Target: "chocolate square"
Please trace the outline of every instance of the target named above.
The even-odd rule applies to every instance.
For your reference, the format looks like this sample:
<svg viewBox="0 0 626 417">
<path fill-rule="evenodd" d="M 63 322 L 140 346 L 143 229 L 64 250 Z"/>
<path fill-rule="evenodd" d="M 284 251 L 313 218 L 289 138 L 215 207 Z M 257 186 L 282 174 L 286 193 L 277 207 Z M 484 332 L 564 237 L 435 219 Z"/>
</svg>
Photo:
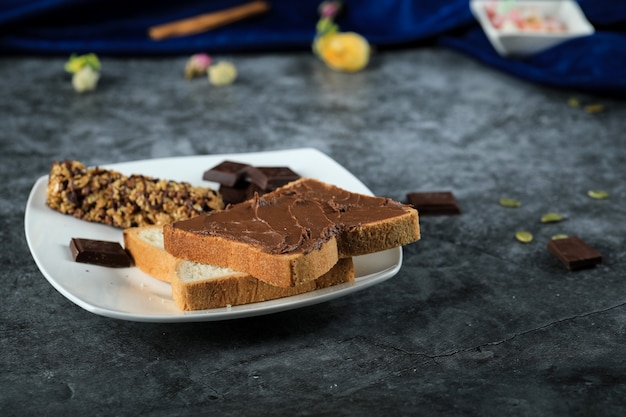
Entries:
<svg viewBox="0 0 626 417">
<path fill-rule="evenodd" d="M 437 191 L 433 192 L 412 192 L 407 194 L 407 202 L 417 209 L 420 215 L 439 215 L 460 214 L 461 212 L 460 208 L 452 192 L 446 191 Z"/>
<path fill-rule="evenodd" d="M 256 184 L 252 183 L 249 183 L 247 188 L 246 191 L 247 195 L 247 199 L 253 198 L 255 194 L 255 193 L 259 195 L 260 196 L 269 192 L 271 190 L 267 190 L 263 189 Z"/>
<path fill-rule="evenodd" d="M 601 254 L 577 236 L 573 236 L 565 238 L 552 239 L 547 243 L 547 250 L 560 260 L 565 267 L 570 270 L 578 270 L 593 267 L 602 262 L 603 258 Z"/>
<path fill-rule="evenodd" d="M 232 204 L 236 204 L 245 201 L 247 198 L 247 193 L 248 183 L 240 183 L 234 186 L 226 186 L 222 185 L 219 187 L 219 191 L 226 206 L 227 205 Z"/>
<path fill-rule="evenodd" d="M 247 171 L 247 175 L 250 181 L 264 190 L 269 191 L 284 185 L 300 178 L 300 176 L 288 167 L 249 167 Z"/>
<path fill-rule="evenodd" d="M 204 172 L 203 176 L 203 180 L 216 182 L 222 185 L 229 186 L 231 187 L 236 185 L 244 176 L 249 165 L 232 161 L 224 161 L 214 167 Z"/>
<path fill-rule="evenodd" d="M 109 267 L 120 268 L 132 266 L 132 259 L 130 256 L 118 242 L 105 241 L 81 238 L 72 238 L 70 244 L 70 248 L 74 261 L 76 262 Z"/>
<path fill-rule="evenodd" d="M 257 185 L 250 182 L 241 182 L 232 187 L 224 186 L 225 185 L 220 186 L 219 191 L 225 204 L 236 204 L 247 200 L 254 197 L 255 191 L 259 195 L 264 195 L 267 191 L 263 190 Z"/>
</svg>

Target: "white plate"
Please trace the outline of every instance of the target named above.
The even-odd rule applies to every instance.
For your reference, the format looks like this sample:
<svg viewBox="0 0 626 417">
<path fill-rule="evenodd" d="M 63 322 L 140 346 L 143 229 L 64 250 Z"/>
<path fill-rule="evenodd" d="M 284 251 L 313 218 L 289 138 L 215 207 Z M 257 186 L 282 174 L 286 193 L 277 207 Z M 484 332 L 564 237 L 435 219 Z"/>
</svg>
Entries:
<svg viewBox="0 0 626 417">
<path fill-rule="evenodd" d="M 503 56 L 526 56 L 543 51 L 567 40 L 582 36 L 593 34 L 595 30 L 586 18 L 577 2 L 570 0 L 518 0 L 507 4 L 512 4 L 519 8 L 532 8 L 547 16 L 553 17 L 564 23 L 567 27 L 566 31 L 557 33 L 535 32 L 522 32 L 516 31 L 511 33 L 496 29 L 489 20 L 485 7 L 493 2 L 493 0 L 471 0 L 470 7 L 472 12 L 481 25 L 486 35 L 497 52 Z"/>
<path fill-rule="evenodd" d="M 45 278 L 64 296 L 79 306 L 95 314 L 124 320 L 150 322 L 176 322 L 224 320 L 272 313 L 311 305 L 344 296 L 381 282 L 393 276 L 399 271 L 402 261 L 402 249 L 398 248 L 354 258 L 356 278 L 353 282 L 281 299 L 239 306 L 187 312 L 179 310 L 172 299 L 169 284 L 156 280 L 135 267 L 119 269 L 89 265 L 73 262 L 68 245 L 72 237 L 107 240 L 123 242 L 121 229 L 84 221 L 56 212 L 45 205 L 46 188 L 48 177 L 44 176 L 37 180 L 30 194 L 25 211 L 25 233 L 32 256 Z M 366 194 L 372 194 L 370 190 L 353 175 L 325 154 L 313 149 L 294 149 L 281 151 L 168 158 L 114 164 L 103 166 L 114 169 L 128 175 L 135 173 L 217 188 L 217 184 L 202 181 L 202 173 L 226 159 L 262 166 L 288 166 L 302 176 L 314 178 L 331 183 L 351 191 Z"/>
</svg>

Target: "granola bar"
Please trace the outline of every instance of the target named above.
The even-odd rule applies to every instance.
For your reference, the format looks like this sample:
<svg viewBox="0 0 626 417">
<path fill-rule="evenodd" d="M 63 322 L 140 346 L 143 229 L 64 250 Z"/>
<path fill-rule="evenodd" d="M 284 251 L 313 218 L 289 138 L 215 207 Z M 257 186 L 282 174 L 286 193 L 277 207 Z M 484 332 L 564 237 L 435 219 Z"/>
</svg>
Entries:
<svg viewBox="0 0 626 417">
<path fill-rule="evenodd" d="M 139 175 L 126 176 L 118 172 L 98 167 L 89 168 L 77 161 L 66 160 L 54 163 L 51 168 L 47 188 L 46 203 L 50 208 L 86 221 L 101 223 L 119 228 L 123 228 L 155 224 L 159 225 L 190 218 L 204 212 L 223 209 L 224 205 L 221 195 L 216 191 L 206 187 L 197 187 L 185 182 L 177 182 Z"/>
</svg>

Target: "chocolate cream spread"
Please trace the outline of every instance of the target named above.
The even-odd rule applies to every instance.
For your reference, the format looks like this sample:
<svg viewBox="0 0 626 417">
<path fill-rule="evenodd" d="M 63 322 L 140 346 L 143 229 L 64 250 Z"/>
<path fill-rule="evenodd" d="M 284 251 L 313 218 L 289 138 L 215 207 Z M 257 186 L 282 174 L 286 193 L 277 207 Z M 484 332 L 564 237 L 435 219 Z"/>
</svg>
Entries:
<svg viewBox="0 0 626 417">
<path fill-rule="evenodd" d="M 222 211 L 210 212 L 188 220 L 174 223 L 175 228 L 195 233 L 217 236 L 253 245 L 271 254 L 307 253 L 318 248 L 332 237 L 363 224 L 370 223 L 406 214 L 406 205 L 387 198 L 375 197 L 353 193 L 319 181 L 310 179 L 303 179 L 269 193 L 229 207 Z"/>
</svg>

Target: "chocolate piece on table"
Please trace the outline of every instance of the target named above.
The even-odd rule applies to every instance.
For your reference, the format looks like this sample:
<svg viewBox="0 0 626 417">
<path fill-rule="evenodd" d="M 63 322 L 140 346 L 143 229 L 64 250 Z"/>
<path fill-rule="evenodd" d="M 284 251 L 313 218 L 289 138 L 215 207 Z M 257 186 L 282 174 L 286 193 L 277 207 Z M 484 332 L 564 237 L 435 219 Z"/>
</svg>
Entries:
<svg viewBox="0 0 626 417">
<path fill-rule="evenodd" d="M 434 215 L 457 214 L 462 213 L 452 192 L 446 191 L 438 191 L 436 192 L 413 192 L 407 194 L 407 201 L 416 209 L 417 209 L 420 215 Z"/>
<path fill-rule="evenodd" d="M 70 247 L 74 261 L 82 263 L 90 264 L 108 267 L 113 267 L 120 268 L 132 266 L 132 259 L 130 256 L 118 242 L 105 241 L 80 238 L 71 238 Z"/>
<path fill-rule="evenodd" d="M 300 176 L 289 168 L 287 167 L 249 167 L 246 173 L 250 181 L 258 186 L 262 189 L 268 191 L 273 190 L 288 183 L 296 180 L 300 178 Z"/>
<path fill-rule="evenodd" d="M 547 249 L 564 264 L 565 267 L 570 270 L 578 270 L 593 267 L 602 262 L 603 258 L 601 254 L 594 249 L 577 236 L 566 237 L 568 238 L 551 239 L 547 245 Z"/>
<path fill-rule="evenodd" d="M 216 182 L 222 185 L 229 186 L 231 187 L 236 185 L 243 177 L 250 165 L 231 161 L 224 161 L 203 173 L 203 180 Z"/>
</svg>

